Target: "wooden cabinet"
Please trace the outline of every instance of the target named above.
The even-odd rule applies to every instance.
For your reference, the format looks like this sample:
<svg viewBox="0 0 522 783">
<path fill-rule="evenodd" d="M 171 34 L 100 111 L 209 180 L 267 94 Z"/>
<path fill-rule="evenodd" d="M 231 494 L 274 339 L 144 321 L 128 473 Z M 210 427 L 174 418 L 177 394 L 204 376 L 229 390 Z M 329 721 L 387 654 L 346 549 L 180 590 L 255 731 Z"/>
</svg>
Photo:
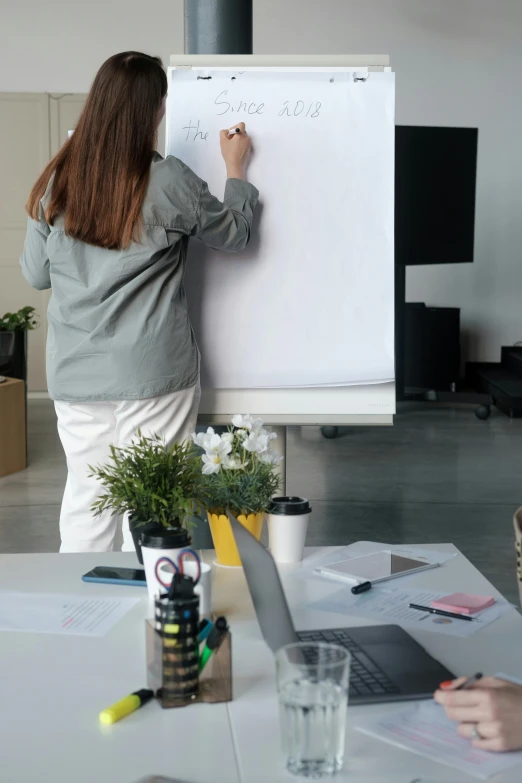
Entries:
<svg viewBox="0 0 522 783">
<path fill-rule="evenodd" d="M 27 467 L 26 448 L 25 384 L 20 379 L 8 379 L 0 384 L 0 477 L 22 470 Z"/>
</svg>

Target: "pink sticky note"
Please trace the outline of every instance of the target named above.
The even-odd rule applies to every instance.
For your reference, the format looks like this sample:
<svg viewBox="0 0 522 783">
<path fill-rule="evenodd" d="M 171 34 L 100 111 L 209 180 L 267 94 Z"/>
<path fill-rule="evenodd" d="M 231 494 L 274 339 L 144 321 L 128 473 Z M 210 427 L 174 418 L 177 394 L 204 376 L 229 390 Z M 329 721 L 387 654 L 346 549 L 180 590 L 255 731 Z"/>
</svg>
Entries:
<svg viewBox="0 0 522 783">
<path fill-rule="evenodd" d="M 468 615 L 478 613 L 491 606 L 495 603 L 495 598 L 462 593 L 454 593 L 447 596 L 443 597 L 436 601 L 432 601 L 430 605 L 434 608 L 452 612 L 464 614 Z"/>
</svg>

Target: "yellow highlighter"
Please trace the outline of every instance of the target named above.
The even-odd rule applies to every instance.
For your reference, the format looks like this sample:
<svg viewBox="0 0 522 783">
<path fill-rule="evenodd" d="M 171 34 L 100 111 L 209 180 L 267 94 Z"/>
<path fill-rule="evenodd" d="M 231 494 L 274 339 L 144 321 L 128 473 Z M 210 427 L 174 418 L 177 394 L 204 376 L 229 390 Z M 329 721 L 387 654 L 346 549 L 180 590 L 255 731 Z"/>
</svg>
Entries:
<svg viewBox="0 0 522 783">
<path fill-rule="evenodd" d="M 104 725 L 110 725 L 120 720 L 138 709 L 152 699 L 154 694 L 153 690 L 142 689 L 129 695 L 101 712 L 99 716 L 100 723 Z"/>
</svg>

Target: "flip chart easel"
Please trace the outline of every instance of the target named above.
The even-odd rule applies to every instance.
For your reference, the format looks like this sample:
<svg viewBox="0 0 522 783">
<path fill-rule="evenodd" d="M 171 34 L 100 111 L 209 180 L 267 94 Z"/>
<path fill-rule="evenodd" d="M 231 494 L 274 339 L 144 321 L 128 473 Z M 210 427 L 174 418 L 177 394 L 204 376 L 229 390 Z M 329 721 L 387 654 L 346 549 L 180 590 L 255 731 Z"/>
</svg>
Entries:
<svg viewBox="0 0 522 783">
<path fill-rule="evenodd" d="M 251 413 L 262 417 L 266 423 L 273 426 L 296 425 L 392 425 L 395 408 L 395 385 L 393 381 L 385 383 L 332 387 L 284 388 L 204 388 L 200 410 L 200 422 L 218 425 L 227 424 L 234 413 Z M 306 69 L 352 69 L 364 79 L 373 72 L 389 72 L 389 56 L 379 55 L 317 55 L 307 56 L 279 55 L 275 56 L 245 55 L 172 55 L 170 68 L 179 71 L 198 69 L 252 69 L 267 70 L 272 68 L 293 70 Z M 172 129 L 167 125 L 167 154 Z"/>
</svg>

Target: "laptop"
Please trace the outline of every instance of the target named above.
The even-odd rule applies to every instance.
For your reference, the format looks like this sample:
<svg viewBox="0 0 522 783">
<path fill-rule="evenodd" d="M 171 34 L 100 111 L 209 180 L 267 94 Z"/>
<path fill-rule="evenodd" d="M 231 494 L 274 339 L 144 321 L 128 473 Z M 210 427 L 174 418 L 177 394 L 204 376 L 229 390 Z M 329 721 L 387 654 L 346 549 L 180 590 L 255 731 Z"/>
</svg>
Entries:
<svg viewBox="0 0 522 783">
<path fill-rule="evenodd" d="M 243 565 L 247 582 L 263 637 L 274 653 L 284 645 L 299 642 L 325 642 L 341 645 L 351 652 L 350 689 L 349 695 L 351 704 L 364 704 L 405 701 L 431 697 L 442 681 L 454 679 L 454 675 L 425 651 L 410 635 L 397 625 L 383 625 L 304 631 L 296 632 L 276 565 L 270 552 L 259 542 L 229 512 L 229 518 Z"/>
</svg>

